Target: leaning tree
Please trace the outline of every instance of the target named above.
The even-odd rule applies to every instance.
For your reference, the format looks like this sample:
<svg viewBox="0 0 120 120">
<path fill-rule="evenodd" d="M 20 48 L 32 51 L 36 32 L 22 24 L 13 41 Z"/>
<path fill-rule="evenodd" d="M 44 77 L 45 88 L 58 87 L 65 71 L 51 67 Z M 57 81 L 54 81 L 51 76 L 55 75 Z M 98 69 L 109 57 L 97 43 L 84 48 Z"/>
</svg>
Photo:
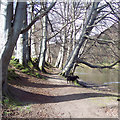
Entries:
<svg viewBox="0 0 120 120">
<path fill-rule="evenodd" d="M 24 33 L 28 31 L 35 22 L 43 17 L 52 9 L 56 2 L 51 3 L 49 7 L 44 11 L 40 11 L 40 12 L 41 13 L 36 16 L 35 17 L 27 27 L 23 28 L 24 21 L 24 17 L 27 5 L 27 2 L 21 2 L 19 1 L 14 4 L 14 2 L 10 2 L 2 0 L 1 0 L 0 5 L 0 18 L 1 22 L 0 27 L 1 27 L 0 32 L 0 38 L 1 36 L 0 45 L 0 62 L 1 74 L 0 78 L 1 80 L 3 91 L 4 94 L 8 94 L 9 95 L 7 84 L 7 75 L 8 67 L 10 60 L 18 39 L 19 35 Z M 15 6 L 15 11 L 14 9 Z"/>
<path fill-rule="evenodd" d="M 91 39 L 90 36 L 91 38 L 91 33 L 96 26 L 100 26 L 100 22 L 104 20 L 106 17 L 106 19 L 110 18 L 110 15 L 113 14 L 114 14 L 117 19 L 119 20 L 119 13 L 118 15 L 114 8 L 112 9 L 111 5 L 113 5 L 106 2 L 101 3 L 101 1 L 95 1 L 89 5 L 87 11 L 87 13 L 84 20 L 82 29 L 80 34 L 81 34 L 77 42 L 77 43 L 69 56 L 61 73 L 63 76 L 67 76 L 69 74 L 75 63 L 82 63 L 94 68 L 96 67 L 97 68 L 110 68 L 117 64 L 119 62 L 120 62 L 119 60 L 113 64 L 109 66 L 95 66 L 80 59 L 81 56 L 84 49 L 86 45 L 86 42 Z M 109 6 L 111 9 L 111 10 L 107 7 Z M 97 39 L 96 40 L 97 42 Z"/>
</svg>

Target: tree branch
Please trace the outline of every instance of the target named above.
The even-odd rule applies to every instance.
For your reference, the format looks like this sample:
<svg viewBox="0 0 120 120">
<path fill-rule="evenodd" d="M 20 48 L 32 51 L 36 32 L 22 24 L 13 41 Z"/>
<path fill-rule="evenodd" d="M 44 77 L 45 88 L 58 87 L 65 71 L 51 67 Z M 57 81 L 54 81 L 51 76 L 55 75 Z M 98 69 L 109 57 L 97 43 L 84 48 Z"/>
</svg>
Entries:
<svg viewBox="0 0 120 120">
<path fill-rule="evenodd" d="M 120 22 L 120 16 L 115 12 L 113 7 L 110 2 L 107 2 L 106 0 L 106 2 L 114 14 L 114 15 Z"/>
<path fill-rule="evenodd" d="M 120 60 L 115 62 L 115 63 L 112 64 L 108 66 L 103 66 L 97 65 L 93 65 L 80 59 L 81 58 L 77 58 L 75 62 L 77 63 L 81 63 L 86 65 L 92 68 L 101 68 L 99 69 L 109 68 L 110 69 L 118 63 L 120 63 Z"/>
<path fill-rule="evenodd" d="M 54 37 L 58 34 L 69 24 L 70 24 L 76 20 L 78 19 L 75 19 L 69 22 L 64 25 L 63 26 L 59 31 L 47 39 L 47 41 L 48 41 Z"/>
<path fill-rule="evenodd" d="M 54 32 L 54 30 L 52 26 L 52 24 L 48 16 L 47 17 L 48 21 L 50 25 L 51 31 Z"/>
<path fill-rule="evenodd" d="M 105 44 L 110 43 L 115 44 L 113 40 L 105 39 L 101 39 L 95 38 L 97 39 L 87 36 L 86 37 L 90 40 L 96 41 L 100 44 Z"/>
<path fill-rule="evenodd" d="M 21 30 L 21 34 L 22 34 L 29 30 L 34 23 L 38 20 L 45 16 L 47 14 L 48 14 L 49 11 L 53 8 L 56 3 L 57 2 L 52 2 L 54 3 L 51 3 L 50 7 L 46 8 L 48 9 L 33 19 L 32 21 L 25 29 Z"/>
</svg>

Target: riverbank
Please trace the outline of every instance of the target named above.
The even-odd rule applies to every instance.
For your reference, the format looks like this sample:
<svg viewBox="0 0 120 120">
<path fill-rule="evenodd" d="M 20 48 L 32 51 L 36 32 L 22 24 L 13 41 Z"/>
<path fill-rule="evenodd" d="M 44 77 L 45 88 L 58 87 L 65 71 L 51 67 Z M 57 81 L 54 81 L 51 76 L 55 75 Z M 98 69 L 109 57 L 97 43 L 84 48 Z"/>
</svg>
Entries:
<svg viewBox="0 0 120 120">
<path fill-rule="evenodd" d="M 107 86 L 109 90 L 109 91 L 114 92 L 118 93 L 116 92 L 118 92 L 118 88 L 120 85 L 120 84 L 118 80 L 119 78 L 118 73 L 119 75 L 118 71 L 119 72 L 118 68 L 114 69 L 95 69 L 95 68 L 93 69 L 88 67 L 84 65 L 82 65 L 78 67 L 77 68 L 75 72 L 75 75 L 78 75 L 80 79 L 84 81 L 84 82 L 91 83 L 95 85 Z"/>
<path fill-rule="evenodd" d="M 66 80 L 61 76 L 58 75 L 59 71 L 58 69 L 54 68 L 53 68 L 49 74 L 43 74 L 46 79 L 46 80 L 39 79 L 35 77 L 32 77 L 23 73 L 19 72 L 16 73 L 19 75 L 19 78 L 14 81 L 14 82 L 10 84 L 10 88 L 12 92 L 14 97 L 19 101 L 21 105 L 15 107 L 14 110 L 9 109 L 9 113 L 4 115 L 4 117 L 13 118 L 65 118 L 118 118 L 118 107 L 117 94 L 106 91 L 101 91 L 95 90 L 88 88 L 78 87 L 73 85 L 67 84 Z M 4 109 L 4 114 L 7 110 L 8 109 Z"/>
</svg>

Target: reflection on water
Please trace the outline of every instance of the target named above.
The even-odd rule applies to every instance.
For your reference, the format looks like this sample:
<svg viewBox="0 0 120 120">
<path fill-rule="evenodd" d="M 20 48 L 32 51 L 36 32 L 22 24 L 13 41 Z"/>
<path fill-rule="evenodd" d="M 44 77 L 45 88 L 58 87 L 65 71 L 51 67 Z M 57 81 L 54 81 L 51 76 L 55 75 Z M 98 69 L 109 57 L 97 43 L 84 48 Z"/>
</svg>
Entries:
<svg viewBox="0 0 120 120">
<path fill-rule="evenodd" d="M 120 82 L 110 82 L 106 83 L 103 83 L 107 85 L 108 84 L 119 84 Z"/>
<path fill-rule="evenodd" d="M 81 79 L 84 81 L 93 83 L 98 84 L 102 84 L 100 85 L 106 84 L 110 86 L 112 90 L 117 92 L 118 90 L 118 84 L 120 87 L 120 82 L 118 82 L 118 71 L 113 69 L 104 69 L 100 70 L 96 69 L 92 69 L 87 67 L 82 68 L 84 67 L 77 67 L 75 73 L 76 76 L 77 74 L 80 78 Z"/>
</svg>

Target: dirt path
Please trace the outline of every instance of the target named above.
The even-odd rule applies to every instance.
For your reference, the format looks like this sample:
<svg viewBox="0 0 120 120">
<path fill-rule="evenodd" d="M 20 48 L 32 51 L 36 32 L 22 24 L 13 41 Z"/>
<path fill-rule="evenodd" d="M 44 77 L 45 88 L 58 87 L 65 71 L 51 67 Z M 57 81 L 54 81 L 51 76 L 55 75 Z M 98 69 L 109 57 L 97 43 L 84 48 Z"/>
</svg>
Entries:
<svg viewBox="0 0 120 120">
<path fill-rule="evenodd" d="M 34 77 L 31 77 L 22 73 L 18 73 L 20 76 L 18 80 L 13 83 L 12 84 L 11 90 L 14 91 L 13 94 L 18 99 L 23 103 L 25 104 L 19 108 L 15 110 L 14 114 L 8 116 L 12 117 L 10 116 L 17 118 L 42 118 L 40 117 L 47 118 L 114 118 L 118 118 L 118 108 L 117 95 L 112 93 L 99 91 L 91 89 L 79 87 L 77 87 L 73 85 L 68 85 L 64 79 L 60 76 L 56 74 L 58 72 L 55 68 L 54 70 L 54 74 L 46 74 L 47 80 L 41 80 Z"/>
</svg>

